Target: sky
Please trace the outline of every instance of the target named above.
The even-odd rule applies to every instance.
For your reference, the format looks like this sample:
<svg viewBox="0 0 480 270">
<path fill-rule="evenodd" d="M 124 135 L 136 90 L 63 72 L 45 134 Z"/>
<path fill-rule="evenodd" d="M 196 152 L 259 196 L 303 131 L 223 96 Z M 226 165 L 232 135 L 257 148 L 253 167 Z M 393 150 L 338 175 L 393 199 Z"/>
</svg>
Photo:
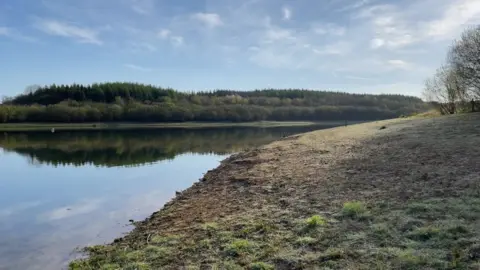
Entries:
<svg viewBox="0 0 480 270">
<path fill-rule="evenodd" d="M 480 0 L 242 0 L 0 0 L 0 96 L 10 96 L 23 92 L 28 85 L 62 84 L 116 81 L 144 83 L 186 91 L 221 89 L 249 90 L 267 88 L 302 88 L 378 94 L 391 93 L 420 96 L 424 82 L 444 60 L 448 48 L 465 27 L 480 23 Z"/>
</svg>

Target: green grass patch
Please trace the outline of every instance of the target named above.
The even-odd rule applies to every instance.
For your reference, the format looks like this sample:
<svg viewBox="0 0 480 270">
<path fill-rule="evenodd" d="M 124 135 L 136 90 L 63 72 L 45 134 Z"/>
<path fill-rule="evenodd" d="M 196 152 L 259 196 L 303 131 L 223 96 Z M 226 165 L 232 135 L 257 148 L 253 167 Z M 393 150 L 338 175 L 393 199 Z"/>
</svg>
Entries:
<svg viewBox="0 0 480 270">
<path fill-rule="evenodd" d="M 350 202 L 345 202 L 342 209 L 342 215 L 348 217 L 354 218 L 356 217 L 360 217 L 368 212 L 365 206 L 362 202 L 356 201 L 352 201 Z"/>
<path fill-rule="evenodd" d="M 232 257 L 244 256 L 253 253 L 254 249 L 256 248 L 256 244 L 252 243 L 252 242 L 245 239 L 237 239 L 239 240 L 235 240 L 226 246 L 225 250 L 228 255 Z"/>
<path fill-rule="evenodd" d="M 347 269 L 354 265 L 360 269 L 473 269 L 480 260 L 480 229 L 476 224 L 480 218 L 478 199 L 470 197 L 431 199 L 402 204 L 389 203 L 380 205 L 370 204 L 368 210 L 362 202 L 347 202 L 342 209 L 339 219 L 328 219 L 318 214 L 305 219 L 289 216 L 272 219 L 262 219 L 245 217 L 225 219 L 217 223 L 205 223 L 197 227 L 194 235 L 157 235 L 150 238 L 148 244 L 134 249 L 112 246 L 96 246 L 89 248 L 89 259 L 73 261 L 70 269 L 80 270 L 101 269 L 124 269 L 133 263 L 139 263 L 140 267 L 151 267 L 145 269 L 176 269 L 181 266 L 192 265 L 193 269 L 201 269 L 203 264 L 215 265 L 216 269 L 275 269 L 271 267 L 283 267 L 287 269 Z M 369 216 L 368 222 L 363 221 L 364 216 Z"/>
<path fill-rule="evenodd" d="M 272 265 L 264 262 L 254 262 L 256 263 L 252 263 L 249 267 L 250 270 L 273 270 L 276 268 Z"/>
<path fill-rule="evenodd" d="M 438 228 L 431 226 L 427 226 L 429 227 L 423 227 L 415 229 L 415 230 L 408 234 L 408 237 L 413 240 L 418 241 L 425 241 L 429 240 L 434 237 L 438 236 L 441 234 L 441 230 Z"/>
<path fill-rule="evenodd" d="M 305 237 L 300 237 L 296 239 L 295 243 L 300 246 L 304 246 L 303 247 L 312 245 L 316 243 L 317 241 L 317 239 L 312 237 L 307 236 Z"/>
<path fill-rule="evenodd" d="M 327 224 L 327 220 L 323 217 L 319 215 L 315 215 L 310 217 L 305 220 L 305 223 L 308 228 L 315 228 L 324 226 Z"/>
</svg>

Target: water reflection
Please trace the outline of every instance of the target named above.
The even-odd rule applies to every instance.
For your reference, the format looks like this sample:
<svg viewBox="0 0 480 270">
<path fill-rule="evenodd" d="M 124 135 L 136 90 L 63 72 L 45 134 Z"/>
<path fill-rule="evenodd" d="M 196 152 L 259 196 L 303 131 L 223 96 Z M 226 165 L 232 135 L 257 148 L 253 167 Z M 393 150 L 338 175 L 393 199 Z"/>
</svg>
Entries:
<svg viewBox="0 0 480 270">
<path fill-rule="evenodd" d="M 5 133 L 0 138 L 0 147 L 7 151 L 12 151 L 28 158 L 30 165 L 48 164 L 56 166 L 61 165 L 72 165 L 77 166 L 90 165 L 110 167 L 119 166 L 136 166 L 163 160 L 171 160 L 177 155 L 185 153 L 215 154 L 222 155 L 261 145 L 282 137 L 297 133 L 305 132 L 320 128 L 319 126 L 311 127 L 249 128 L 222 128 L 200 129 L 180 129 L 142 130 L 82 132 L 55 132 Z"/>
</svg>

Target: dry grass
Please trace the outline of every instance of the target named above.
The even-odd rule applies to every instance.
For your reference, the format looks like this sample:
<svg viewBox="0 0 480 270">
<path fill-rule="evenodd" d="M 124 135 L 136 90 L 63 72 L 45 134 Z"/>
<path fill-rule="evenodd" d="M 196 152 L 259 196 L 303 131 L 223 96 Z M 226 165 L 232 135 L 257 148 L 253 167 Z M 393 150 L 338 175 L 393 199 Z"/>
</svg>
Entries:
<svg viewBox="0 0 480 270">
<path fill-rule="evenodd" d="M 400 119 L 342 127 L 289 137 L 249 152 L 238 154 L 224 161 L 220 167 L 207 173 L 204 178 L 145 221 L 139 223 L 133 232 L 109 245 L 89 248 L 90 259 L 72 262 L 71 269 L 145 269 L 476 269 L 480 268 L 480 175 L 478 168 L 480 161 L 480 114 L 463 115 L 434 118 Z"/>
</svg>

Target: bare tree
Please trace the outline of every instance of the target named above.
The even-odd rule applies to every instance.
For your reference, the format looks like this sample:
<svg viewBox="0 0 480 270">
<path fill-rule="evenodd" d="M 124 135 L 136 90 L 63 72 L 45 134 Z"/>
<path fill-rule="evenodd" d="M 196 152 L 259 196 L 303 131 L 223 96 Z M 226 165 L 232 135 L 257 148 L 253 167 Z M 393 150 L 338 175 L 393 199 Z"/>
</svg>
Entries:
<svg viewBox="0 0 480 270">
<path fill-rule="evenodd" d="M 460 106 L 461 107 L 465 104 L 468 97 L 467 89 L 462 79 L 452 67 L 446 66 L 441 66 L 432 78 L 427 79 L 423 93 L 424 98 L 429 102 L 439 104 L 441 114 L 453 114 L 457 112 Z"/>
<path fill-rule="evenodd" d="M 472 98 L 480 98 L 480 25 L 466 29 L 462 34 L 459 40 L 455 41 L 448 54 L 448 61 L 450 66 L 454 69 L 456 73 L 464 82 Z"/>
</svg>

